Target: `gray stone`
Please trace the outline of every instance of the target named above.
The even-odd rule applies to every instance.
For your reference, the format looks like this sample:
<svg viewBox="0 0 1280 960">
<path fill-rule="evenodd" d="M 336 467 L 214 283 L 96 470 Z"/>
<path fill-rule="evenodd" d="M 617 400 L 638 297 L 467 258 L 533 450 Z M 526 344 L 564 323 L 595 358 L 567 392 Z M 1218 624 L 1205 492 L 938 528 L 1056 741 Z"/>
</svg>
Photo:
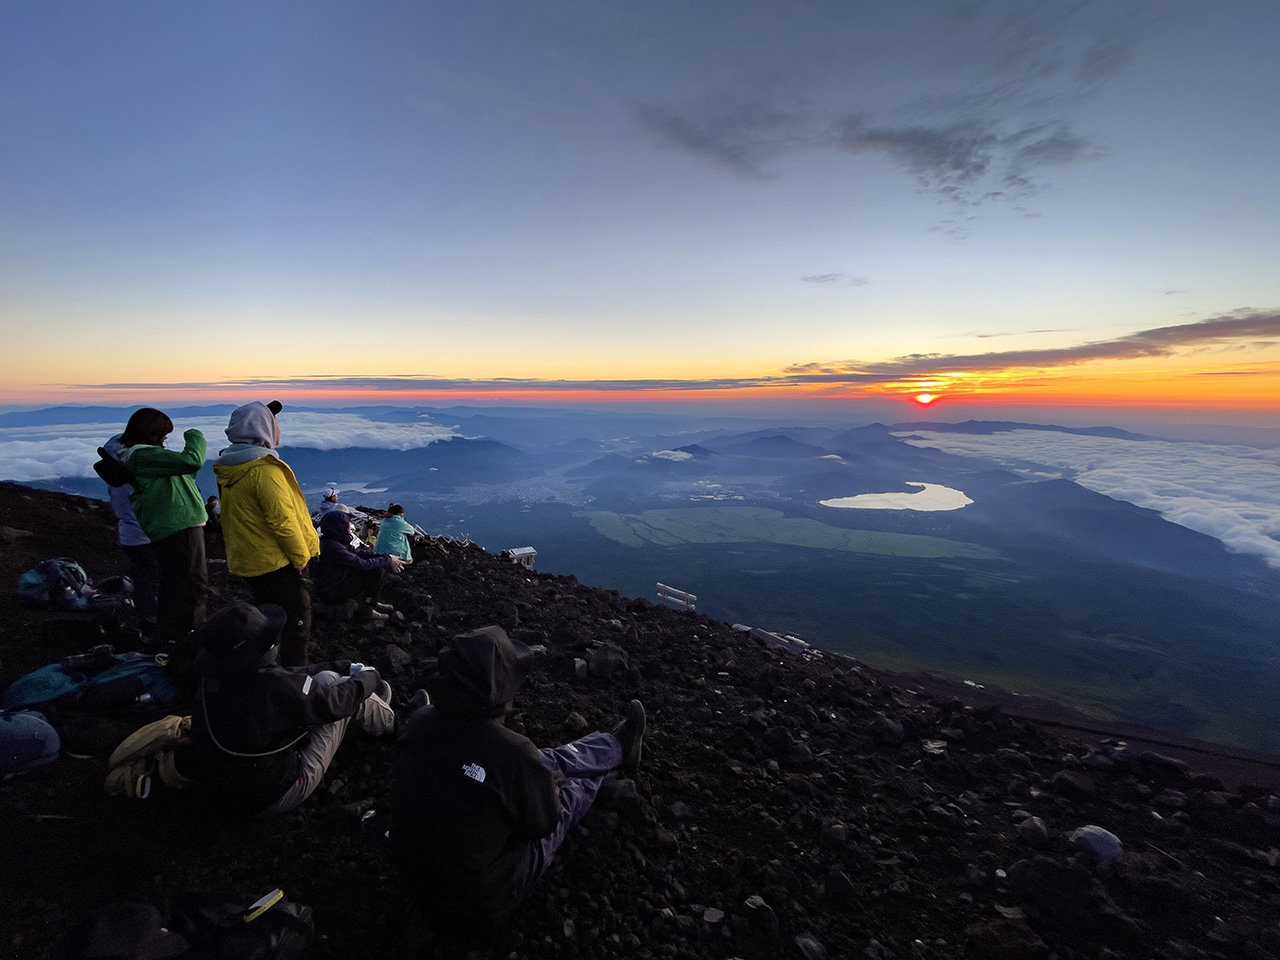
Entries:
<svg viewBox="0 0 1280 960">
<path fill-rule="evenodd" d="M 413 662 L 413 656 L 401 647 L 395 644 L 391 644 L 386 649 L 386 656 L 392 668 L 393 672 L 399 672 L 409 665 Z"/>
<path fill-rule="evenodd" d="M 1049 835 L 1047 828 L 1043 820 L 1036 816 L 1030 816 L 1019 823 L 1016 829 L 1021 840 L 1025 843 L 1035 848 L 1042 848 L 1048 845 Z"/>
<path fill-rule="evenodd" d="M 1096 784 L 1088 775 L 1072 770 L 1064 770 L 1059 772 L 1053 777 L 1052 784 L 1053 789 L 1062 796 L 1073 799 L 1088 798 L 1096 796 L 1098 792 Z"/>
<path fill-rule="evenodd" d="M 1087 825 L 1072 832 L 1068 840 L 1074 845 L 1090 851 L 1094 855 L 1101 866 L 1108 866 L 1118 860 L 1123 854 L 1123 846 L 1120 840 L 1112 833 L 1097 825 Z"/>
<path fill-rule="evenodd" d="M 806 960 L 826 960 L 828 954 L 822 943 L 809 931 L 803 931 L 795 937 L 794 941 L 801 955 Z"/>
<path fill-rule="evenodd" d="M 610 643 L 606 643 L 589 654 L 588 661 L 588 667 L 591 675 L 607 679 L 621 672 L 627 665 L 626 656 L 620 647 Z"/>
<path fill-rule="evenodd" d="M 996 751 L 995 757 L 998 761 L 1003 764 L 1027 770 L 1031 770 L 1033 766 L 1032 761 L 1024 754 L 1016 750 L 1009 748 L 1001 748 Z"/>
<path fill-rule="evenodd" d="M 898 745 L 904 740 L 904 729 L 902 723 L 896 720 L 889 718 L 882 714 L 877 714 L 869 726 L 869 733 L 878 741 L 887 745 Z"/>
</svg>

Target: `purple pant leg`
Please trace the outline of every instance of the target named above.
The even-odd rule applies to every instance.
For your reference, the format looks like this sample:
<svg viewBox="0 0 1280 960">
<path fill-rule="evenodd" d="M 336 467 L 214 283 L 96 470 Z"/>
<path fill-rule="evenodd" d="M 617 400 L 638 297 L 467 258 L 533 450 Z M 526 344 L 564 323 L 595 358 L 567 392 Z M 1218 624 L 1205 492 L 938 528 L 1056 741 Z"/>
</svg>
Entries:
<svg viewBox="0 0 1280 960">
<path fill-rule="evenodd" d="M 519 899 L 523 899 L 545 872 L 568 833 L 589 810 L 603 784 L 613 779 L 622 761 L 622 747 L 611 733 L 595 732 L 569 744 L 539 750 L 543 765 L 566 778 L 560 785 L 560 815 L 557 825 L 550 835 L 530 843 L 530 862 L 528 874 L 519 892 Z"/>
</svg>

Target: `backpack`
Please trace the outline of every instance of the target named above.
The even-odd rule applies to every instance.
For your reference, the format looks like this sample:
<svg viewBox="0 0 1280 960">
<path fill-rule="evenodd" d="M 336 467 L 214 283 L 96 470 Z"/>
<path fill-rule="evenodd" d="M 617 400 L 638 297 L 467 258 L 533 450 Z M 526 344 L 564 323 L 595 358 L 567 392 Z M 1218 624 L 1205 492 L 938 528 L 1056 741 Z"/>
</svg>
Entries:
<svg viewBox="0 0 1280 960">
<path fill-rule="evenodd" d="M 93 584 L 84 569 L 74 560 L 63 557 L 43 561 L 34 568 L 22 574 L 18 579 L 18 592 L 24 599 L 39 603 L 50 603 L 62 609 L 88 609 L 89 598 L 94 592 Z"/>
<path fill-rule="evenodd" d="M 89 713 L 105 713 L 141 709 L 145 711 L 166 710 L 178 700 L 178 693 L 165 666 L 152 655 L 140 653 L 112 654 L 113 664 L 95 673 L 64 669 L 61 663 L 48 665 L 18 678 L 4 692 L 2 702 L 5 709 L 38 708 L 48 704 Z"/>
<path fill-rule="evenodd" d="M 133 582 L 128 576 L 106 578 L 100 586 L 96 586 L 83 568 L 74 559 L 62 557 L 44 561 L 18 578 L 18 591 L 21 597 L 34 603 L 47 603 L 56 609 L 79 611 L 108 611 L 132 607 Z"/>
<path fill-rule="evenodd" d="M 167 786 L 180 789 L 189 785 L 190 781 L 176 770 L 176 749 L 190 743 L 191 717 L 167 716 L 137 730 L 118 745 L 109 758 L 104 788 L 109 796 L 129 796 L 146 800 L 156 777 Z"/>
<path fill-rule="evenodd" d="M 312 908 L 285 899 L 278 888 L 254 903 L 226 902 L 217 895 L 202 893 L 181 894 L 171 898 L 172 905 L 167 916 L 153 905 L 122 902 L 96 908 L 67 933 L 48 954 L 49 960 L 253 960 L 299 960 L 315 936 Z"/>
<path fill-rule="evenodd" d="M 60 738 L 55 728 L 50 725 L 42 714 L 34 711 L 6 711 L 0 712 L 0 779 L 7 779 L 12 776 L 51 762 L 57 758 L 61 747 Z"/>
<path fill-rule="evenodd" d="M 97 449 L 100 459 L 93 464 L 93 469 L 109 486 L 113 488 L 129 485 L 136 487 L 137 483 L 133 476 L 124 463 L 110 453 L 103 446 Z"/>
</svg>

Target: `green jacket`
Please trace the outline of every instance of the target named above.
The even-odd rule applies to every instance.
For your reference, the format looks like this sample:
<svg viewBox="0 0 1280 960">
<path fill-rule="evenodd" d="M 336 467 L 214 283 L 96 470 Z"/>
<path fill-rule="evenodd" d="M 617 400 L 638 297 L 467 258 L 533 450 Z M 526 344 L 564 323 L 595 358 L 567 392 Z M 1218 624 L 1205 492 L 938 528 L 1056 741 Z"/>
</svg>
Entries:
<svg viewBox="0 0 1280 960">
<path fill-rule="evenodd" d="M 150 540 L 154 542 L 185 529 L 205 524 L 207 518 L 203 498 L 193 478 L 204 463 L 206 448 L 205 438 L 199 430 L 191 429 L 184 432 L 185 447 L 180 453 L 157 445 L 136 445 L 125 450 L 122 459 L 137 482 L 137 489 L 128 497 L 140 524 Z"/>
</svg>

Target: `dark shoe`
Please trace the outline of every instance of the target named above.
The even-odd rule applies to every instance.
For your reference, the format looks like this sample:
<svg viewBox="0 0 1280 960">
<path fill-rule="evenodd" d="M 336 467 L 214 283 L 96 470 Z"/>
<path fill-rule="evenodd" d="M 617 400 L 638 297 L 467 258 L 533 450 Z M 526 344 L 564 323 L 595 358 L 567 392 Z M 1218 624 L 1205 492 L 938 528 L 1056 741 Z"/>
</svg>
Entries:
<svg viewBox="0 0 1280 960">
<path fill-rule="evenodd" d="M 646 726 L 646 716 L 644 707 L 640 701 L 632 700 L 628 707 L 626 718 L 611 731 L 622 747 L 622 756 L 621 769 L 629 775 L 634 774 L 640 765 L 642 754 L 642 741 Z"/>
<path fill-rule="evenodd" d="M 410 711 L 419 709 L 431 703 L 430 696 L 426 690 L 419 688 L 412 696 L 408 702 L 407 706 Z"/>
</svg>

